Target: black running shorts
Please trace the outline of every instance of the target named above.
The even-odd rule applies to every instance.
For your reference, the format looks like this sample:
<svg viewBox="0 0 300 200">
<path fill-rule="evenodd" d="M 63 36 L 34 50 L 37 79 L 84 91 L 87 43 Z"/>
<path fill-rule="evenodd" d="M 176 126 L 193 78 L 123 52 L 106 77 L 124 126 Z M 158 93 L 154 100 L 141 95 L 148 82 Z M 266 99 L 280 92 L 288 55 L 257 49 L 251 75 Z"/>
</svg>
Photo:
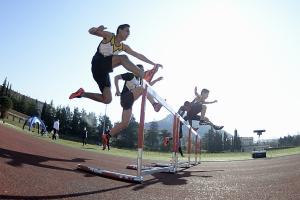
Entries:
<svg viewBox="0 0 300 200">
<path fill-rule="evenodd" d="M 127 91 L 127 92 L 121 94 L 121 105 L 123 108 L 123 110 L 127 110 L 132 108 L 134 101 L 134 97 L 132 92 L 131 91 Z"/>
<path fill-rule="evenodd" d="M 192 105 L 190 111 L 187 112 L 187 114 L 186 118 L 189 120 L 196 120 L 198 119 L 197 115 L 201 112 L 202 108 L 202 104 L 198 103 L 196 103 Z"/>
<path fill-rule="evenodd" d="M 107 56 L 105 57 L 101 54 L 97 52 L 96 52 L 92 60 L 92 72 L 94 80 L 96 81 L 99 87 L 101 92 L 103 92 L 103 89 L 106 87 L 111 87 L 111 85 L 109 73 L 113 71 L 112 68 L 112 56 Z"/>
</svg>

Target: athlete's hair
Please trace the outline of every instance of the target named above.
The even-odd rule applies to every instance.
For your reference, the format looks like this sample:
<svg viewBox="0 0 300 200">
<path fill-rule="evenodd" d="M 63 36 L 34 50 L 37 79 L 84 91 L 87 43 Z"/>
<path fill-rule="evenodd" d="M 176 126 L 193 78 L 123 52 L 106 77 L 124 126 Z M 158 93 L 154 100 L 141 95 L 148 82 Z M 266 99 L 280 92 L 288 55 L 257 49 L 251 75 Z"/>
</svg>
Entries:
<svg viewBox="0 0 300 200">
<path fill-rule="evenodd" d="M 117 33 L 118 35 L 120 28 L 122 30 L 126 28 L 130 28 L 130 25 L 128 24 L 121 24 L 123 25 L 119 25 L 117 29 Z"/>
<path fill-rule="evenodd" d="M 203 90 L 202 88 L 201 95 L 206 94 L 210 93 L 209 92 L 209 90 L 204 88 Z"/>
<path fill-rule="evenodd" d="M 184 106 L 189 106 L 190 104 L 190 102 L 189 101 L 185 101 L 184 104 Z"/>
<path fill-rule="evenodd" d="M 144 70 L 144 69 L 143 65 L 139 64 L 137 64 L 137 68 L 138 67 L 143 70 Z"/>
</svg>

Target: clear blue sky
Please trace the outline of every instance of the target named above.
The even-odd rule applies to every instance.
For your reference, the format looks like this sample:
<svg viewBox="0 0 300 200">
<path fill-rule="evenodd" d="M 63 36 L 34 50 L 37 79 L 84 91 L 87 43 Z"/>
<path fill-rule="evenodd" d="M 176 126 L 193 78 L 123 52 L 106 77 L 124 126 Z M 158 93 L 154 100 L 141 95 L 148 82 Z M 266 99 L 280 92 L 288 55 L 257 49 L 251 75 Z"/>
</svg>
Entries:
<svg viewBox="0 0 300 200">
<path fill-rule="evenodd" d="M 68 95 L 82 86 L 86 91 L 99 92 L 90 70 L 90 61 L 101 39 L 88 34 L 88 28 L 104 24 L 113 33 L 119 24 L 127 23 L 131 25 L 131 34 L 125 43 L 151 60 L 163 64 L 165 68 L 159 73 L 165 78 L 155 86 L 156 91 L 171 104 L 176 111 L 185 100 L 193 100 L 194 87 L 207 88 L 211 91 L 209 99 L 217 99 L 219 103 L 208 105 L 208 116 L 214 123 L 225 125 L 225 130 L 232 133 L 236 128 L 241 136 L 253 136 L 253 129 L 267 129 L 264 138 L 274 138 L 299 132 L 300 96 L 299 88 L 300 62 L 299 54 L 300 50 L 300 1 L 294 0 L 253 0 L 233 1 L 194 0 L 184 1 L 178 0 L 122 1 L 42 0 L 0 0 L 0 82 L 6 77 L 12 84 L 13 89 L 32 97 L 49 103 L 52 99 L 55 105 L 75 107 L 99 114 L 104 114 L 105 106 L 87 99 L 77 99 L 70 101 Z M 113 122 L 120 120 L 121 108 L 119 104 L 119 97 L 114 97 L 113 101 L 108 107 L 108 114 Z M 148 104 L 146 121 L 163 119 L 168 113 L 165 109 L 156 114 Z M 139 119 L 140 100 L 134 105 L 134 116 Z M 121 66 L 111 74 L 111 78 L 125 71 Z M 152 67 L 144 64 L 146 70 Z M 140 62 L 132 58 L 135 63 Z M 113 86 L 112 93 L 116 92 Z"/>
</svg>

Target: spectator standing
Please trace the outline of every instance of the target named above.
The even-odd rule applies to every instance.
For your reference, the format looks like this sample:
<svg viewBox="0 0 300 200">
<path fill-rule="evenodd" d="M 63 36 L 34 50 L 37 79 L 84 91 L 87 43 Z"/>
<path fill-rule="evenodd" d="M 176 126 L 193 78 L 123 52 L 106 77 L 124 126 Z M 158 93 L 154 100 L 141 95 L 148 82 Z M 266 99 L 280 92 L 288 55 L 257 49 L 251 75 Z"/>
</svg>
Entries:
<svg viewBox="0 0 300 200">
<path fill-rule="evenodd" d="M 53 132 L 52 139 L 54 140 L 55 139 L 56 140 L 58 135 L 59 129 L 59 119 L 58 119 L 54 122 L 53 127 Z"/>
<path fill-rule="evenodd" d="M 82 134 L 82 143 L 83 147 L 85 145 L 87 145 L 87 140 L 88 130 L 87 132 L 86 128 L 85 126 Z"/>
</svg>

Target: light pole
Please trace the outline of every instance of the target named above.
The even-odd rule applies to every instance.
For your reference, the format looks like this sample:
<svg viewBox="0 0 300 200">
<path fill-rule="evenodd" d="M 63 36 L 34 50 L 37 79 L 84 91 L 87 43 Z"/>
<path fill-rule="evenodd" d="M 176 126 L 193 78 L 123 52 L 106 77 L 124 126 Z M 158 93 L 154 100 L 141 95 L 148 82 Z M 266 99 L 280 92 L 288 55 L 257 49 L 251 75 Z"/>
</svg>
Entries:
<svg viewBox="0 0 300 200">
<path fill-rule="evenodd" d="M 266 156 L 266 150 L 262 149 L 263 150 L 257 150 L 252 152 L 252 157 L 255 158 L 265 158 Z M 257 143 L 259 146 L 260 141 L 260 137 L 265 130 L 254 130 L 253 132 L 257 134 L 258 135 L 258 139 Z"/>
</svg>

